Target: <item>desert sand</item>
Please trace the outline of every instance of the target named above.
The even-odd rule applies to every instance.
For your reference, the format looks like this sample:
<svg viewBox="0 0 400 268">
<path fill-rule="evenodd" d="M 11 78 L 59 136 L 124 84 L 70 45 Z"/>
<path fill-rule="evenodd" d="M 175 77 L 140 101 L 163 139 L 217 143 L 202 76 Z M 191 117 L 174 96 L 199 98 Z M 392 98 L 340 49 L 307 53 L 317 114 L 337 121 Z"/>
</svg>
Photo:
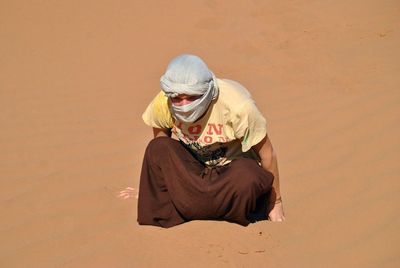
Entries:
<svg viewBox="0 0 400 268">
<path fill-rule="evenodd" d="M 400 2 L 387 0 L 291 1 L 219 1 L 215 0 L 193 1 L 4 1 L 0 2 L 0 199 L 0 267 L 400 267 L 400 157 Z M 159 90 L 159 79 L 171 58 L 183 53 L 193 53 L 203 58 L 218 77 L 237 80 L 249 89 L 268 122 L 268 132 L 278 156 L 286 220 L 283 224 L 263 221 L 245 227 L 226 222 L 194 221 L 169 229 L 138 225 L 136 221 L 137 199 L 118 199 L 116 194 L 126 187 L 138 187 L 143 151 L 152 137 L 151 130 L 141 121 L 141 113 Z"/>
</svg>

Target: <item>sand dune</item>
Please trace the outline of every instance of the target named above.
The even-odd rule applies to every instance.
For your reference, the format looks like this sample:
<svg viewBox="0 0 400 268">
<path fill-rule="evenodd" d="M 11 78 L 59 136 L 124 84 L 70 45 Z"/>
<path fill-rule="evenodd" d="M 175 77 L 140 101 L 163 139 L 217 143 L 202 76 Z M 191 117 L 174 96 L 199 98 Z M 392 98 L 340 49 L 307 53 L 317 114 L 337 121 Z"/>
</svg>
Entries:
<svg viewBox="0 0 400 268">
<path fill-rule="evenodd" d="M 398 1 L 216 1 L 172 1 L 4 1 L 0 5 L 0 146 L 1 217 L 0 226 L 0 267 L 192 267 L 400 267 L 399 163 L 400 141 L 400 38 L 399 34 L 400 8 Z M 269 135 L 278 154 L 286 219 L 284 223 L 259 222 L 246 228 L 225 222 L 195 221 L 169 229 L 138 226 L 136 222 L 136 199 L 116 199 L 118 191 L 128 186 L 137 187 L 144 148 L 152 135 L 139 116 L 159 89 L 159 78 L 170 59 L 181 53 L 194 53 L 202 57 L 218 77 L 238 80 L 249 89 L 268 121 Z"/>
</svg>

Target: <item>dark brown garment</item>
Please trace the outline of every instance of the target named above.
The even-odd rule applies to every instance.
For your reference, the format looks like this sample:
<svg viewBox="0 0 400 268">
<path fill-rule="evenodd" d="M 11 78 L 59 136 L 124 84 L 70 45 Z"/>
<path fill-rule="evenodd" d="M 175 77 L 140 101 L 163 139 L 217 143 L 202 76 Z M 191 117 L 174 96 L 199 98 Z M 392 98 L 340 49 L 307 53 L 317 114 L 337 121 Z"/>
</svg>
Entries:
<svg viewBox="0 0 400 268">
<path fill-rule="evenodd" d="M 171 227 L 192 220 L 226 220 L 246 226 L 253 221 L 266 218 L 268 211 L 267 204 L 273 180 L 273 175 L 259 166 L 256 160 L 248 158 L 239 158 L 224 166 L 211 168 L 205 167 L 197 160 L 193 156 L 180 142 L 168 137 L 159 137 L 152 140 L 147 147 L 144 157 L 140 180 L 138 207 L 138 223 L 144 225 L 152 225 L 164 227 Z"/>
</svg>

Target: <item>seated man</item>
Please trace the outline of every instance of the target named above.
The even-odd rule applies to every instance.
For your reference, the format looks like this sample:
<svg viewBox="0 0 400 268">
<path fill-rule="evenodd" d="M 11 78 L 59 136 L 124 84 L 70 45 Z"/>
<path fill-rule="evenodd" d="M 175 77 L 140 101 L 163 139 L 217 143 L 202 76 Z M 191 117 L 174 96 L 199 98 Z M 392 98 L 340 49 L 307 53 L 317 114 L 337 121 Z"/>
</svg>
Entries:
<svg viewBox="0 0 400 268">
<path fill-rule="evenodd" d="M 256 220 L 268 218 L 273 221 L 284 221 L 284 215 L 279 187 L 279 179 L 276 156 L 267 135 L 265 119 L 257 108 L 249 92 L 237 82 L 225 79 L 217 79 L 200 58 L 193 55 L 181 55 L 172 60 L 168 66 L 166 72 L 161 78 L 161 91 L 149 105 L 143 115 L 144 122 L 153 128 L 154 138 L 148 145 L 144 157 L 140 180 L 138 207 L 138 224 L 171 227 L 192 220 L 224 220 L 237 223 L 245 226 Z"/>
</svg>

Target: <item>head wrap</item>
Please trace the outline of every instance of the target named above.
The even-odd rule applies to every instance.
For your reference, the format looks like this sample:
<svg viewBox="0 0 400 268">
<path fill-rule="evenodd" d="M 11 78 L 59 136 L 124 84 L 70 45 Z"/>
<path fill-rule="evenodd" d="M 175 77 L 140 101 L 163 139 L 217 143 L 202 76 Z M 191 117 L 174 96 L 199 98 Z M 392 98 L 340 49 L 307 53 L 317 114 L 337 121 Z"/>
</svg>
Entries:
<svg viewBox="0 0 400 268">
<path fill-rule="evenodd" d="M 202 96 L 189 104 L 181 106 L 176 106 L 172 104 L 171 108 L 174 117 L 183 122 L 190 123 L 194 122 L 204 114 L 208 108 L 212 100 L 218 96 L 218 87 L 215 75 L 210 71 L 202 59 L 194 55 L 183 54 L 173 59 L 169 64 L 165 73 L 160 80 L 161 88 L 168 97 L 172 98 L 182 94 L 193 96 Z"/>
</svg>

